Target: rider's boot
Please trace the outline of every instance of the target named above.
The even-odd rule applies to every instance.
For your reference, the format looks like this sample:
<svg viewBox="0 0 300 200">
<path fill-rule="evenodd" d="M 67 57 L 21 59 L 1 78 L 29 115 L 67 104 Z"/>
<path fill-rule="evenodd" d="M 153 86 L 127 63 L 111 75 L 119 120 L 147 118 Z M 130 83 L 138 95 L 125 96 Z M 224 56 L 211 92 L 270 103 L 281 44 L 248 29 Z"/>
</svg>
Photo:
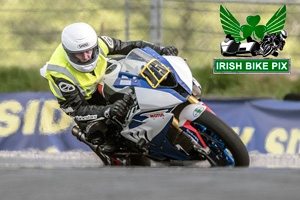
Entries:
<svg viewBox="0 0 300 200">
<path fill-rule="evenodd" d="M 84 131 L 83 131 L 85 138 L 86 141 L 94 145 L 100 146 L 102 151 L 106 153 L 110 153 L 116 150 L 116 143 L 110 134 L 109 135 L 108 129 L 106 125 L 103 121 L 93 121 L 95 122 L 90 122 L 86 127 Z M 77 130 L 80 131 L 80 129 L 77 125 L 73 127 L 72 131 L 73 135 L 77 136 L 73 132 Z"/>
<path fill-rule="evenodd" d="M 116 142 L 114 138 L 110 137 L 106 137 L 104 142 L 101 144 L 100 145 L 101 148 L 104 153 L 109 153 L 107 154 L 111 153 L 115 152 L 115 151 L 117 148 Z"/>
</svg>

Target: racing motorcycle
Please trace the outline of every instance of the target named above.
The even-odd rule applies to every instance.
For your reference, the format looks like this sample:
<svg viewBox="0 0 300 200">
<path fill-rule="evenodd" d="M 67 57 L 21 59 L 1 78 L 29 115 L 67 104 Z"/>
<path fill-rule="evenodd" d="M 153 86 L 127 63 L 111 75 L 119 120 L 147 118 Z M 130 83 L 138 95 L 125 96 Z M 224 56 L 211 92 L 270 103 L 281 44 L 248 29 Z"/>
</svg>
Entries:
<svg viewBox="0 0 300 200">
<path fill-rule="evenodd" d="M 180 57 L 174 56 L 162 56 L 158 54 L 151 48 L 147 47 L 142 49 L 134 49 L 124 58 L 115 60 L 106 70 L 101 90 L 107 101 L 112 102 L 123 97 L 125 102 L 130 97 L 134 102 L 125 118 L 117 118 L 111 119 L 116 128 L 110 135 L 113 139 L 115 148 L 108 151 L 103 144 L 93 144 L 87 141 L 84 133 L 79 128 L 74 127 L 72 131 L 73 135 L 86 144 L 98 155 L 105 165 L 150 165 L 151 161 L 165 163 L 183 163 L 191 161 L 197 161 L 205 162 L 213 166 L 240 166 L 245 167 L 249 166 L 249 154 L 244 144 L 235 132 L 207 106 L 202 102 L 201 98 L 193 96 L 193 87 L 199 87 L 193 81 L 192 74 L 185 60 Z"/>
</svg>

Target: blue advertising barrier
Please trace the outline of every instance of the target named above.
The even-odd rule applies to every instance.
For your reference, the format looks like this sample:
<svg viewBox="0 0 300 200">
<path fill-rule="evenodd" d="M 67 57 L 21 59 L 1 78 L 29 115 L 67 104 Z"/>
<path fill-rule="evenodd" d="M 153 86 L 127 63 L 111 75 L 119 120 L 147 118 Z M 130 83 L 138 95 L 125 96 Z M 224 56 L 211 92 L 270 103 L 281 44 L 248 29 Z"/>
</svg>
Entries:
<svg viewBox="0 0 300 200">
<path fill-rule="evenodd" d="M 71 133 L 71 129 L 74 124 L 72 119 L 61 111 L 55 97 L 50 93 L 28 92 L 22 93 L 4 93 L 0 94 L 0 150 L 19 150 L 36 149 L 44 151 L 67 151 L 77 149 L 79 150 L 90 151 L 88 147 L 76 139 Z M 232 127 L 241 138 L 249 151 L 257 151 L 261 153 L 272 153 L 276 154 L 291 153 L 291 154 L 300 153 L 300 102 L 281 101 L 266 99 L 251 99 L 205 100 L 203 101 L 221 118 Z"/>
<path fill-rule="evenodd" d="M 5 93 L 0 94 L 0 150 L 17 150 L 36 149 L 44 151 L 66 151 L 74 149 L 90 150 L 87 146 L 77 140 L 71 133 L 71 128 L 73 127 L 74 123 L 72 119 L 64 113 L 60 109 L 56 99 L 51 93 L 40 93 L 27 92 L 23 93 Z"/>
<path fill-rule="evenodd" d="M 229 100 L 209 100 L 205 102 L 217 115 L 230 125 L 241 138 L 246 145 L 248 151 L 257 151 L 261 153 L 267 153 L 280 154 L 289 153 L 291 154 L 300 153 L 300 102 L 286 101 L 282 101 L 270 99 L 231 99 Z"/>
</svg>

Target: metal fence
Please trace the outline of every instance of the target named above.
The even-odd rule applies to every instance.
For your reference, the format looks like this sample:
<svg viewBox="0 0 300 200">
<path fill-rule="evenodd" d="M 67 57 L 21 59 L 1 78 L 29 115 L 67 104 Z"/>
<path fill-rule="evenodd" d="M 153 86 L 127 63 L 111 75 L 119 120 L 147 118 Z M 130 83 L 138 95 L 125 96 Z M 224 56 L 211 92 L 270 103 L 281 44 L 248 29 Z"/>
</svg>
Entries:
<svg viewBox="0 0 300 200">
<path fill-rule="evenodd" d="M 299 37 L 300 29 L 300 1 L 256 1 L 228 0 L 221 1 L 213 0 L 209 1 L 193 0 L 118 0 L 111 1 L 103 0 L 45 0 L 41 1 L 29 0 L 22 1 L 0 0 L 1 4 L 0 13 L 1 28 L 0 33 L 0 53 L 1 67 L 15 66 L 40 68 L 48 60 L 60 41 L 60 35 L 63 28 L 72 23 L 82 21 L 88 23 L 93 26 L 99 35 L 106 35 L 123 40 L 144 40 L 165 46 L 174 45 L 178 47 L 181 56 L 188 59 L 190 66 L 195 67 L 212 66 L 213 58 L 223 57 L 220 52 L 220 43 L 225 37 L 220 21 L 220 5 L 226 7 L 242 25 L 247 23 L 246 18 L 250 15 L 260 15 L 261 19 L 260 24 L 265 24 L 280 7 L 287 5 L 287 14 L 285 28 L 289 33 L 285 48 L 278 56 L 284 58 L 291 58 L 292 70 L 300 67 Z"/>
</svg>

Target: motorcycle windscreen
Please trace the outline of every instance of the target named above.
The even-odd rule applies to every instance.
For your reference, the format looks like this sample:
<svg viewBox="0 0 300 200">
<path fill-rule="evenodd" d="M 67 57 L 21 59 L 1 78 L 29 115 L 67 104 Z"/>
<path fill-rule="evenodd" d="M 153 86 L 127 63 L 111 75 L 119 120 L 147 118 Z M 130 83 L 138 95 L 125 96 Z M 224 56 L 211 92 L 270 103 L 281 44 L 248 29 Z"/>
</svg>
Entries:
<svg viewBox="0 0 300 200">
<path fill-rule="evenodd" d="M 147 81 L 151 87 L 156 88 L 167 76 L 170 72 L 169 68 L 157 60 L 155 59 L 153 59 L 147 63 L 144 67 L 141 72 L 141 74 Z"/>
</svg>

